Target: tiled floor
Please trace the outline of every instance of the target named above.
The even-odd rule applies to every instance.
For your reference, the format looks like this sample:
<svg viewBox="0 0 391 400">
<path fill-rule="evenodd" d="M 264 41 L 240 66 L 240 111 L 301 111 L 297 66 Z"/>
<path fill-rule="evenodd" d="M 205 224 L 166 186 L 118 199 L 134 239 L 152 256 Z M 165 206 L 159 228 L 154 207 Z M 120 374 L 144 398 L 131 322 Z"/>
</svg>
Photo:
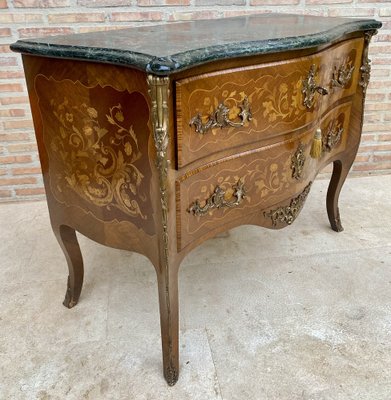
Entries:
<svg viewBox="0 0 391 400">
<path fill-rule="evenodd" d="M 276 232 L 249 225 L 232 230 L 228 238 L 212 239 L 192 252 L 182 264 L 180 279 L 180 354 L 181 372 L 179 382 L 172 388 L 167 386 L 161 375 L 161 352 L 156 282 L 154 270 L 145 257 L 104 247 L 80 237 L 86 272 L 84 287 L 79 305 L 70 311 L 62 306 L 67 274 L 65 260 L 50 228 L 45 202 L 0 205 L 0 399 L 94 399 L 142 399 L 307 400 L 389 400 L 391 396 L 391 175 L 351 179 L 346 182 L 340 200 L 341 215 L 345 231 L 338 234 L 329 229 L 325 208 L 326 180 L 315 181 L 300 218 L 290 227 Z"/>
</svg>

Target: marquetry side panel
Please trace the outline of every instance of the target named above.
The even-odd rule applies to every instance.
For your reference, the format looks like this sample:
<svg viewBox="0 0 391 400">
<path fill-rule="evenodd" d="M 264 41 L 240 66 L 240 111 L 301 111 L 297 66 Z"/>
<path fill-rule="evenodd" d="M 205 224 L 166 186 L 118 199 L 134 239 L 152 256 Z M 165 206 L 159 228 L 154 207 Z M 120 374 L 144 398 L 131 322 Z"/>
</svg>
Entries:
<svg viewBox="0 0 391 400">
<path fill-rule="evenodd" d="M 143 241 L 154 236 L 156 229 L 151 192 L 151 183 L 153 175 L 153 164 L 150 107 L 145 74 L 131 69 L 83 62 L 42 59 L 25 56 L 25 65 L 36 133 L 50 212 L 53 221 L 71 226 L 95 240 L 116 247 L 127 248 L 142 252 Z"/>
</svg>

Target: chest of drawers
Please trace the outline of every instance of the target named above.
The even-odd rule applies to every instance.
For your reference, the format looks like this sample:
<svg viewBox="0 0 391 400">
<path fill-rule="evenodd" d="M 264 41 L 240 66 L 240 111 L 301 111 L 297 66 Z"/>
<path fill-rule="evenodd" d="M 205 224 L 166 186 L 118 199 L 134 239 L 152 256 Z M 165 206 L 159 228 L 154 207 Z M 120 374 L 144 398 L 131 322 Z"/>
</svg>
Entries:
<svg viewBox="0 0 391 400">
<path fill-rule="evenodd" d="M 71 308 L 77 304 L 83 283 L 83 262 L 75 231 L 105 245 L 141 253 L 148 257 L 156 269 L 159 293 L 164 375 L 170 385 L 176 384 L 179 372 L 178 335 L 178 273 L 180 262 L 187 253 L 207 239 L 241 224 L 252 224 L 278 229 L 291 224 L 301 211 L 317 173 L 330 162 L 334 167 L 327 197 L 327 212 L 333 230 L 342 231 L 338 208 L 339 193 L 357 152 L 360 140 L 365 94 L 370 74 L 368 47 L 371 37 L 382 24 L 373 20 L 357 20 L 290 15 L 263 14 L 222 20 L 203 21 L 19 41 L 11 48 L 22 53 L 52 227 L 67 260 L 69 273 L 64 305 Z"/>
</svg>

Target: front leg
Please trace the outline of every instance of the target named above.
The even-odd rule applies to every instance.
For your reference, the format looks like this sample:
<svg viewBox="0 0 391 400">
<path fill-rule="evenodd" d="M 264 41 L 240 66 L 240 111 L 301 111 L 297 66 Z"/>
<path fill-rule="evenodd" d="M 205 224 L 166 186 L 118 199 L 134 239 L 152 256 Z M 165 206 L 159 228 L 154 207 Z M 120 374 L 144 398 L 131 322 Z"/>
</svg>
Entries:
<svg viewBox="0 0 391 400">
<path fill-rule="evenodd" d="M 162 268 L 157 269 L 157 273 L 159 297 L 160 318 L 161 328 L 161 335 L 163 355 L 163 370 L 164 376 L 168 384 L 172 387 L 177 382 L 179 374 L 179 347 L 178 342 L 179 330 L 178 295 L 178 267 L 175 265 L 167 265 L 163 262 Z"/>
<path fill-rule="evenodd" d="M 83 261 L 75 230 L 67 225 L 56 225 L 52 224 L 53 231 L 57 239 L 59 244 L 63 251 L 67 261 L 69 272 L 67 283 L 67 288 L 65 298 L 63 303 L 65 307 L 70 308 L 74 307 L 77 303 L 81 293 L 84 273 Z"/>
<path fill-rule="evenodd" d="M 340 160 L 333 161 L 333 171 L 327 194 L 327 199 L 326 203 L 328 216 L 331 227 L 334 231 L 339 232 L 344 231 L 341 223 L 339 209 L 338 204 L 340 192 L 343 185 L 345 181 L 351 165 Z"/>
</svg>

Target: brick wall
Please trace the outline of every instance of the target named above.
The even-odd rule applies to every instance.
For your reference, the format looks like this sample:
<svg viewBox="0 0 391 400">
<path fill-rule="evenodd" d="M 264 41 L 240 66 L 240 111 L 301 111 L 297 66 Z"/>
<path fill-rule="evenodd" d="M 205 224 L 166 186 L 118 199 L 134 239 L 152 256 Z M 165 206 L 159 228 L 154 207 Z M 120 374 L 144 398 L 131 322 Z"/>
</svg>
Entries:
<svg viewBox="0 0 391 400">
<path fill-rule="evenodd" d="M 0 201 L 42 198 L 44 194 L 37 152 L 20 55 L 10 52 L 8 45 L 20 38 L 111 29 L 181 20 L 213 18 L 260 12 L 288 12 L 330 16 L 369 17 L 381 20 L 385 25 L 372 42 L 370 53 L 373 62 L 371 82 L 367 94 L 367 99 L 363 139 L 354 167 L 353 174 L 391 173 L 391 4 L 390 0 L 196 0 L 0 0 L 0 197 Z"/>
</svg>

